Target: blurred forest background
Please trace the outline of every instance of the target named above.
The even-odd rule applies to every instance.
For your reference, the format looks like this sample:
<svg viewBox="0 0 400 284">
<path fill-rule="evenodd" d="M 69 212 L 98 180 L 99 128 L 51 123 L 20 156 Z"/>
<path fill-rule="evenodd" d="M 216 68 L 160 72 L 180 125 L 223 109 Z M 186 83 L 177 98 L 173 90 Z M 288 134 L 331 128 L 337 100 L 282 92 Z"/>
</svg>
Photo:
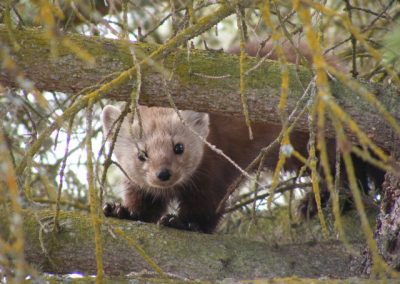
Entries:
<svg viewBox="0 0 400 284">
<path fill-rule="evenodd" d="M 202 49 L 212 52 L 226 51 L 244 41 L 253 42 L 257 48 L 269 44 L 283 65 L 288 61 L 279 55 L 280 45 L 311 46 L 311 56 L 315 51 L 307 29 L 311 28 L 317 39 L 317 45 L 326 58 L 333 58 L 339 69 L 330 70 L 331 75 L 342 76 L 341 83 L 349 85 L 359 82 L 372 82 L 387 87 L 392 86 L 399 87 L 400 57 L 400 6 L 398 1 L 392 0 L 369 1 L 365 0 L 277 1 L 157 0 L 6 0 L 0 2 L 0 28 L 9 38 L 8 42 L 0 42 L 1 73 L 14 78 L 16 82 L 12 87 L 0 82 L 0 207 L 18 218 L 21 208 L 57 210 L 73 210 L 89 212 L 91 203 L 89 186 L 101 202 L 118 199 L 121 195 L 118 184 L 121 173 L 114 163 L 105 171 L 104 162 L 108 160 L 109 152 L 101 132 L 100 114 L 103 106 L 109 103 L 123 107 L 124 103 L 103 99 L 62 121 L 58 119 L 79 97 L 87 93 L 85 89 L 72 93 L 51 92 L 45 89 L 38 89 L 14 60 L 13 56 L 24 43 L 15 40 L 13 31 L 30 28 L 44 31 L 50 46 L 47 55 L 57 61 L 59 46 L 66 48 L 87 64 L 95 64 L 90 51 L 69 41 L 66 35 L 77 34 L 163 45 L 224 5 L 234 6 L 233 13 L 208 29 L 179 45 L 184 49 Z M 277 185 L 273 179 L 274 171 L 270 169 L 257 177 L 262 185 L 274 183 L 273 210 L 268 210 L 268 198 L 270 187 L 256 188 L 254 181 L 245 181 L 245 187 L 231 196 L 225 217 L 219 229 L 219 233 L 229 233 L 274 243 L 285 243 L 324 239 L 319 222 L 317 218 L 301 228 L 295 209 L 299 198 L 312 188 L 311 179 L 299 177 L 294 173 L 279 172 Z M 331 239 L 364 239 L 361 229 L 353 230 L 360 225 L 355 213 L 344 219 L 346 236 L 338 234 L 332 211 L 324 208 Z M 18 248 L 6 245 L 5 240 L 0 240 L 0 249 L 8 248 L 9 257 L 0 253 L 0 276 L 15 277 L 14 269 L 18 269 Z M 372 191 L 365 200 L 369 201 L 367 208 L 373 222 L 378 210 L 382 192 Z M 9 223 L 18 240 L 21 221 L 14 218 Z M 313 72 L 327 69 L 319 62 L 313 64 L 302 64 Z M 55 130 L 38 143 L 38 137 L 53 125 Z M 304 10 L 311 14 L 307 21 Z M 36 150 L 32 157 L 30 151 L 33 146 Z M 371 145 L 363 145 L 367 153 Z M 26 162 L 26 167 L 21 167 L 21 161 Z M 286 77 L 283 66 L 281 76 Z M 119 74 L 110 74 L 111 79 Z"/>
</svg>

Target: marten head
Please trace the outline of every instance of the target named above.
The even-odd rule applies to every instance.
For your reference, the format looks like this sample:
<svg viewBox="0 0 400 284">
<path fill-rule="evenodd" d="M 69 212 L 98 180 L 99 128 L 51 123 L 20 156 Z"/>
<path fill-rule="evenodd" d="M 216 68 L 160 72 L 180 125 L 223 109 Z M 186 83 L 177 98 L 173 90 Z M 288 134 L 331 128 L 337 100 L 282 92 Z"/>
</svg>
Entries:
<svg viewBox="0 0 400 284">
<path fill-rule="evenodd" d="M 170 189 L 178 186 L 188 181 L 201 162 L 204 151 L 203 142 L 189 128 L 193 130 L 203 137 L 207 137 L 209 130 L 209 119 L 207 114 L 190 111 L 179 111 L 186 125 L 184 125 L 174 109 L 166 108 L 139 106 L 140 121 L 136 115 L 132 121 L 132 116 L 128 115 L 124 120 L 116 140 L 114 152 L 119 163 L 127 174 L 130 180 L 143 189 L 158 192 L 162 189 Z M 111 140 L 113 135 L 107 135 L 111 131 L 115 131 L 115 122 L 121 114 L 121 110 L 109 105 L 103 109 L 102 115 L 103 131 Z"/>
</svg>

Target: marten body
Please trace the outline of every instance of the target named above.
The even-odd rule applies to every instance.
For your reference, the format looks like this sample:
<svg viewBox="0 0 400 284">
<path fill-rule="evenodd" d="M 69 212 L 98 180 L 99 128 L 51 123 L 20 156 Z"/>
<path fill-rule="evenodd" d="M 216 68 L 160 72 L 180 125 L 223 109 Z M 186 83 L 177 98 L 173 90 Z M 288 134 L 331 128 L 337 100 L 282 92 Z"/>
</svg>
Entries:
<svg viewBox="0 0 400 284">
<path fill-rule="evenodd" d="M 122 205 L 116 204 L 107 204 L 104 209 L 105 214 L 109 216 L 155 223 L 159 221 L 165 225 L 190 230 L 196 230 L 208 233 L 214 232 L 222 213 L 217 213 L 217 208 L 226 193 L 229 186 L 240 173 L 237 169 L 224 158 L 210 149 L 184 125 L 180 121 L 174 109 L 165 108 L 151 108 L 140 106 L 139 110 L 143 126 L 142 138 L 139 138 L 139 125 L 136 118 L 133 125 L 129 124 L 130 118 L 125 119 L 117 138 L 114 151 L 118 161 L 124 169 L 128 176 L 124 178 L 124 201 Z M 188 111 L 180 112 L 188 125 L 231 158 L 241 167 L 245 167 L 254 159 L 261 149 L 273 141 L 279 135 L 280 125 L 253 124 L 254 139 L 250 141 L 248 135 L 248 130 L 242 118 L 235 118 L 214 114 L 207 115 Z M 113 124 L 120 115 L 120 110 L 108 105 L 103 111 L 103 126 L 105 135 L 110 131 Z M 298 149 L 306 155 L 308 134 L 297 134 L 293 146 Z M 171 200 L 178 200 L 179 208 L 177 216 L 164 215 L 168 205 Z M 273 168 L 278 158 L 278 147 L 271 151 L 266 162 L 265 167 Z M 285 168 L 291 170 L 299 168 L 300 164 L 295 160 L 289 159 Z M 178 144 L 183 145 L 183 153 L 175 154 L 174 147 Z M 169 178 L 161 174 L 164 170 L 169 173 Z M 141 153 L 147 157 L 140 157 Z"/>
<path fill-rule="evenodd" d="M 181 122 L 175 110 L 167 108 L 151 108 L 140 106 L 139 110 L 143 127 L 141 132 L 137 117 L 132 125 L 129 124 L 130 118 L 125 118 L 117 139 L 114 152 L 118 161 L 128 175 L 124 181 L 124 192 L 123 205 L 107 203 L 103 210 L 106 216 L 157 223 L 177 228 L 212 233 L 215 229 L 221 217 L 221 213 L 217 209 L 228 188 L 240 173 L 232 164 L 209 148 Z M 191 128 L 221 150 L 241 167 L 245 167 L 254 159 L 261 149 L 276 139 L 281 129 L 278 125 L 255 123 L 251 124 L 255 139 L 249 140 L 248 130 L 243 118 L 235 118 L 214 114 L 205 114 L 188 111 L 181 111 L 182 117 Z M 291 140 L 292 146 L 304 156 L 308 156 L 308 141 L 310 136 L 306 133 L 297 132 L 292 134 Z M 120 114 L 119 110 L 108 105 L 103 111 L 102 117 L 104 134 L 108 133 Z M 274 169 L 279 155 L 279 146 L 271 150 L 265 160 L 265 168 Z M 167 206 L 173 200 L 178 201 L 179 206 L 177 215 L 166 215 Z M 292 157 L 286 161 L 285 170 L 297 170 L 302 165 Z M 335 141 L 328 140 L 328 153 L 330 161 L 335 161 Z M 357 174 L 361 177 L 362 183 L 367 184 L 365 168 L 361 166 L 356 166 Z M 315 212 L 315 207 L 310 209 L 304 204 L 301 213 L 305 215 L 307 210 L 312 216 Z M 322 193 L 325 202 L 329 195 L 325 189 Z M 251 46 L 246 46 L 252 56 L 255 52 Z M 260 55 L 264 55 L 268 52 L 264 49 Z"/>
</svg>

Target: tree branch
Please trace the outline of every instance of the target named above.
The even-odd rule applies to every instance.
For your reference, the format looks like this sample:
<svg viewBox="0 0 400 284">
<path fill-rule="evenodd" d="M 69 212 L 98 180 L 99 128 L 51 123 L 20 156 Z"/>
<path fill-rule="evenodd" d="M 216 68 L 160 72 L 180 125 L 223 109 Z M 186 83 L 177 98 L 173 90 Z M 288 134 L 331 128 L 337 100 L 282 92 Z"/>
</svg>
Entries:
<svg viewBox="0 0 400 284">
<path fill-rule="evenodd" d="M 258 277 L 282 277 L 295 275 L 299 277 L 319 277 L 323 276 L 348 277 L 356 275 L 349 269 L 351 256 L 339 242 L 324 243 L 308 245 L 298 244 L 276 246 L 276 245 L 236 238 L 181 231 L 151 224 L 107 218 L 101 228 L 104 249 L 103 254 L 104 268 L 107 275 L 118 275 L 152 269 L 132 245 L 133 241 L 140 246 L 149 257 L 165 272 L 193 279 L 213 280 L 227 278 L 246 279 Z M 26 258 L 29 263 L 33 263 L 44 272 L 61 273 L 61 274 L 79 272 L 86 274 L 93 274 L 97 271 L 94 252 L 93 230 L 89 215 L 76 212 L 60 212 L 60 219 L 61 229 L 59 233 L 45 231 L 53 227 L 45 222 L 53 219 L 54 212 L 46 210 L 38 211 L 27 210 L 23 213 L 26 247 Z M 0 227 L 5 229 L 0 231 L 2 238 L 7 239 L 9 232 L 9 217 L 3 209 L 0 213 Z M 122 237 L 115 233 L 115 227 L 126 236 Z"/>
<path fill-rule="evenodd" d="M 242 116 L 239 89 L 239 57 L 221 52 L 191 50 L 189 58 L 187 50 L 177 49 L 163 60 L 163 66 L 143 68 L 142 92 L 140 99 L 140 104 L 163 106 L 169 106 L 166 92 L 171 93 L 178 108 L 207 112 L 221 112 L 229 115 Z M 96 88 L 96 84 L 133 66 L 131 54 L 126 42 L 101 38 L 78 35 L 68 35 L 68 39 L 90 53 L 95 59 L 95 65 L 89 65 L 78 58 L 67 47 L 59 46 L 57 58 L 50 58 L 49 51 L 51 46 L 41 30 L 15 30 L 14 39 L 21 45 L 19 51 L 12 53 L 13 60 L 26 77 L 33 81 L 38 89 L 68 93 L 76 93 L 86 88 Z M 280 118 L 277 112 L 280 90 L 280 67 L 277 62 L 266 60 L 261 66 L 252 72 L 246 79 L 246 86 L 250 118 L 254 121 L 261 121 L 279 124 Z M 376 144 L 387 150 L 391 150 L 393 131 L 385 122 L 381 115 L 368 103 L 337 81 L 331 81 L 331 90 L 338 103 L 359 125 Z M 289 113 L 293 108 L 309 83 L 312 75 L 310 71 L 300 66 L 290 65 L 290 88 L 287 107 Z M 396 89 L 361 81 L 362 85 L 375 95 L 392 115 L 399 121 L 400 107 L 400 98 Z M 132 80 L 119 88 L 111 91 L 106 97 L 117 100 L 128 100 L 135 81 L 133 77 Z M 20 87 L 13 74 L 2 69 L 0 73 L 0 85 Z M 134 47 L 139 57 L 151 54 L 158 46 L 149 44 L 137 43 Z M 2 45 L 13 46 L 4 26 L 0 26 L 0 41 Z M 308 132 L 307 114 L 297 122 L 296 130 Z M 166 70 L 175 70 L 166 90 L 162 88 Z M 325 134 L 329 137 L 336 137 L 333 128 L 328 127 Z M 254 58 L 247 61 L 248 69 L 256 65 L 258 60 Z"/>
</svg>

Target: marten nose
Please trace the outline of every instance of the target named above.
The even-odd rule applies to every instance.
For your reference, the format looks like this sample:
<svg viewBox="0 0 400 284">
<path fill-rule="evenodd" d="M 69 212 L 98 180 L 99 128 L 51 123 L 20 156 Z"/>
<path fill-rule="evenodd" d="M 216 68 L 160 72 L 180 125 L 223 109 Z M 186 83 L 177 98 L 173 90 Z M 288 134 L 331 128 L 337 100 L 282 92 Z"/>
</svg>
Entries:
<svg viewBox="0 0 400 284">
<path fill-rule="evenodd" d="M 171 175 L 169 170 L 167 169 L 164 169 L 160 170 L 157 174 L 158 179 L 160 179 L 162 181 L 166 181 L 170 179 Z"/>
</svg>

